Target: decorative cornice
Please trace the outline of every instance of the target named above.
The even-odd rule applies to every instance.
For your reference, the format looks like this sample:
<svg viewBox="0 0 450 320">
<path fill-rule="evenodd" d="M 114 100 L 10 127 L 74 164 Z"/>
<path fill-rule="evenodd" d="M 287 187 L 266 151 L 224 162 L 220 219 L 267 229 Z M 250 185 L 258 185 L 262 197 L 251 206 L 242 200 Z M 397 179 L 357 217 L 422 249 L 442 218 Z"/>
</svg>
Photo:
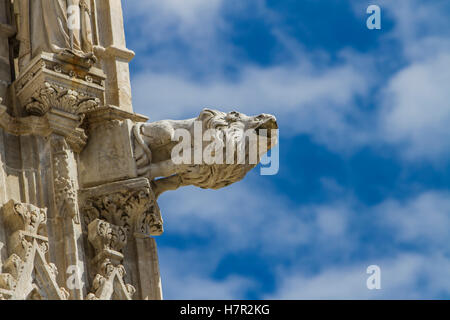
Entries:
<svg viewBox="0 0 450 320">
<path fill-rule="evenodd" d="M 33 115 L 41 116 L 47 113 L 50 109 L 55 109 L 76 115 L 81 115 L 103 104 L 105 100 L 105 76 L 102 70 L 92 67 L 83 67 L 75 63 L 64 59 L 59 55 L 43 53 L 33 59 L 14 82 L 15 91 L 23 111 Z"/>
<path fill-rule="evenodd" d="M 105 88 L 105 75 L 101 69 L 84 67 L 62 60 L 61 56 L 46 53 L 42 53 L 33 59 L 12 84 L 19 102 L 18 111 L 20 115 L 30 115 L 23 117 L 13 117 L 8 114 L 6 107 L 0 105 L 0 126 L 10 133 L 16 135 L 36 135 L 45 137 L 53 133 L 63 136 L 75 152 L 81 152 L 86 144 L 87 136 L 84 130 L 80 127 L 87 113 L 101 106 L 104 102 Z"/>
<path fill-rule="evenodd" d="M 150 119 L 143 115 L 128 112 L 121 109 L 116 106 L 110 105 L 105 106 L 101 106 L 97 108 L 90 110 L 86 113 L 86 120 L 88 124 L 94 124 L 114 120 L 124 120 L 128 119 L 134 122 L 146 122 Z"/>
<path fill-rule="evenodd" d="M 104 98 L 101 92 L 104 92 L 105 81 L 106 77 L 102 70 L 94 67 L 86 68 L 70 62 L 61 58 L 61 55 L 52 54 L 44 52 L 34 58 L 20 74 L 15 82 L 15 86 L 17 93 L 19 96 L 23 94 L 23 90 L 26 90 L 28 86 L 37 80 L 42 83 L 46 81 L 55 81 L 66 86 L 72 86 L 79 89 L 84 86 L 89 87 L 91 92 L 103 102 Z"/>
</svg>

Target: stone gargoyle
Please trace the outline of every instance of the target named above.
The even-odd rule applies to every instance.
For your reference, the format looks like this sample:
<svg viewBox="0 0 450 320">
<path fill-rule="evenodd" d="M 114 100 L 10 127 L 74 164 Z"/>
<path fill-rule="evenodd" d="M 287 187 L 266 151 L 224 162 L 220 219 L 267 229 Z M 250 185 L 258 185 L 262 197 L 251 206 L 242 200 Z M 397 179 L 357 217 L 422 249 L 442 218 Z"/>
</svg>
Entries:
<svg viewBox="0 0 450 320">
<path fill-rule="evenodd" d="M 185 120 L 165 120 L 147 124 L 141 123 L 134 126 L 135 152 L 139 176 L 149 177 L 156 197 L 168 190 L 175 190 L 183 186 L 193 185 L 205 189 L 219 189 L 239 181 L 260 162 L 262 156 L 277 143 L 278 125 L 275 116 L 264 114 L 256 116 L 249 116 L 235 111 L 227 113 L 209 109 L 204 109 L 197 118 Z M 189 161 L 181 163 L 174 161 L 174 152 L 176 147 L 178 153 L 183 142 L 185 147 L 182 151 L 187 154 Z M 209 148 L 213 157 L 222 152 L 223 162 L 212 162 L 202 157 Z M 200 155 L 201 160 L 196 159 L 196 153 Z M 210 147 L 214 141 L 214 150 Z M 203 135 L 209 135 L 209 139 Z"/>
</svg>

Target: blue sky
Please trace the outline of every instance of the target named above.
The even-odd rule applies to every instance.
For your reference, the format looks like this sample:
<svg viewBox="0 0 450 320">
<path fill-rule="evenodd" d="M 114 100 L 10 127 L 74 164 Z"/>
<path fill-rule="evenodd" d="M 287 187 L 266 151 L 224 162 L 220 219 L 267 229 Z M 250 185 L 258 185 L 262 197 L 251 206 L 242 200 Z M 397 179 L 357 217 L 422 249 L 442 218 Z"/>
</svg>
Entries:
<svg viewBox="0 0 450 320">
<path fill-rule="evenodd" d="M 280 172 L 273 176 L 261 176 L 256 169 L 243 181 L 219 191 L 186 188 L 165 194 L 159 200 L 165 222 L 165 233 L 158 240 L 164 295 L 168 299 L 346 299 L 450 298 L 450 129 L 450 3 L 445 0 L 348 1 L 338 0 L 128 0 L 124 2 L 127 44 L 137 54 L 130 67 L 135 111 L 149 116 L 151 120 L 192 118 L 205 106 L 228 111 L 235 109 L 248 114 L 270 113 L 277 116 L 280 128 Z M 382 12 L 382 30 L 368 30 L 366 8 L 371 4 L 380 5 Z M 366 268 L 373 263 L 381 267 L 381 290 L 368 290 Z"/>
</svg>

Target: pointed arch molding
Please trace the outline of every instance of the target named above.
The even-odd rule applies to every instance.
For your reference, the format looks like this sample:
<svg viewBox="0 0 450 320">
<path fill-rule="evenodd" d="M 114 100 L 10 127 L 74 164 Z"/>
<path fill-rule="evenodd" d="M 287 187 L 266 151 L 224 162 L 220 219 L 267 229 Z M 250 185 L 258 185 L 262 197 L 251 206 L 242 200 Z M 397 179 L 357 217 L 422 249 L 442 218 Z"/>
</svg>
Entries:
<svg viewBox="0 0 450 320">
<path fill-rule="evenodd" d="M 47 210 L 30 204 L 26 204 L 11 200 L 3 206 L 1 212 L 3 220 L 9 235 L 7 244 L 9 257 L 1 267 L 0 280 L 0 299 L 5 300 L 45 299 L 58 300 L 67 300 L 69 296 L 68 291 L 64 288 L 59 286 L 56 279 L 58 271 L 55 265 L 48 262 L 48 253 L 49 247 L 46 227 L 47 219 Z"/>
</svg>

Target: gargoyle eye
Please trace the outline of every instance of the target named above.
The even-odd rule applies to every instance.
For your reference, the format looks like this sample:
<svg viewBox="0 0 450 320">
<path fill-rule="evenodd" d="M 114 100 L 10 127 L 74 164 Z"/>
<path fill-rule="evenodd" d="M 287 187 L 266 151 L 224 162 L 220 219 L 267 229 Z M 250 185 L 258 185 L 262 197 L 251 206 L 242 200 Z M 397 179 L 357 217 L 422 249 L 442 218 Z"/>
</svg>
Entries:
<svg viewBox="0 0 450 320">
<path fill-rule="evenodd" d="M 228 113 L 226 117 L 227 121 L 237 121 L 235 120 L 239 119 L 240 115 L 238 112 L 233 111 L 233 112 Z"/>
</svg>

